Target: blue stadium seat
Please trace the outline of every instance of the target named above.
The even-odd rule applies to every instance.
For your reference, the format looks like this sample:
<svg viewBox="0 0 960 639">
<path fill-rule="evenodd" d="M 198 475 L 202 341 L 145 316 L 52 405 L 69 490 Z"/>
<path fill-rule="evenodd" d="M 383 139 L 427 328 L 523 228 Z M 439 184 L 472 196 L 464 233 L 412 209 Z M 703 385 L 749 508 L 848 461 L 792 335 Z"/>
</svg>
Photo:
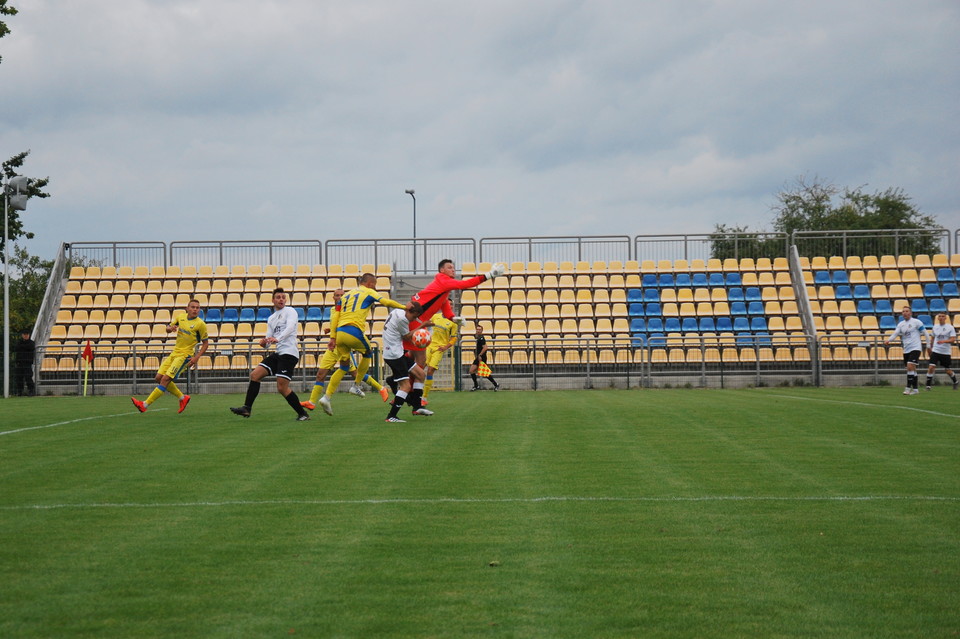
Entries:
<svg viewBox="0 0 960 639">
<path fill-rule="evenodd" d="M 755 342 L 752 333 L 746 332 L 738 332 L 736 335 L 736 346 L 752 346 Z"/>
<path fill-rule="evenodd" d="M 853 298 L 859 300 L 868 300 L 872 297 L 868 286 L 864 284 L 854 285 L 853 292 Z"/>
<path fill-rule="evenodd" d="M 767 322 L 765 317 L 753 317 L 750 321 L 750 327 L 751 331 L 755 332 L 765 332 L 768 330 L 767 326 Z"/>
<path fill-rule="evenodd" d="M 892 330 L 896 328 L 899 319 L 891 315 L 884 315 L 880 317 L 879 326 L 881 330 Z"/>
<path fill-rule="evenodd" d="M 862 299 L 857 302 L 857 314 L 874 314 L 875 312 L 874 306 L 872 301 L 868 299 Z"/>
<path fill-rule="evenodd" d="M 711 287 L 725 287 L 726 285 L 725 279 L 723 273 L 717 272 L 712 272 L 709 277 L 708 284 Z"/>
<path fill-rule="evenodd" d="M 733 320 L 733 331 L 737 333 L 748 332 L 750 331 L 750 325 L 749 320 L 745 317 L 734 317 Z"/>
<path fill-rule="evenodd" d="M 256 322 L 266 322 L 269 318 L 273 311 L 273 309 L 269 307 L 258 308 Z"/>
<path fill-rule="evenodd" d="M 205 323 L 219 323 L 221 320 L 221 310 L 217 308 L 211 308 L 207 309 L 207 313 L 205 319 Z"/>
<path fill-rule="evenodd" d="M 631 303 L 628 307 L 628 315 L 631 317 L 641 317 L 645 314 L 644 309 L 644 305 L 639 303 Z"/>
<path fill-rule="evenodd" d="M 934 298 L 929 301 L 929 309 L 930 313 L 935 315 L 941 313 L 947 313 L 947 306 L 945 300 L 941 298 Z"/>
<path fill-rule="evenodd" d="M 669 317 L 665 319 L 664 331 L 668 333 L 679 333 L 681 330 L 681 326 L 679 318 L 675 317 Z"/>
<path fill-rule="evenodd" d="M 760 345 L 772 345 L 773 342 L 772 337 L 769 333 L 765 332 L 761 332 L 754 335 Z"/>
<path fill-rule="evenodd" d="M 697 319 L 693 317 L 685 317 L 682 321 L 681 329 L 683 333 L 695 333 L 699 331 Z"/>
<path fill-rule="evenodd" d="M 692 282 L 690 273 L 678 273 L 675 277 L 675 286 L 679 288 L 688 288 L 692 287 Z"/>
<path fill-rule="evenodd" d="M 666 336 L 662 333 L 649 333 L 647 337 L 647 343 L 652 347 L 662 347 L 666 345 Z"/>
<path fill-rule="evenodd" d="M 716 317 L 716 332 L 733 332 L 733 324 L 731 318 L 726 316 Z"/>
<path fill-rule="evenodd" d="M 636 334 L 632 335 L 631 346 L 634 348 L 643 348 L 645 344 L 646 340 L 646 335 L 642 334 Z"/>
<path fill-rule="evenodd" d="M 849 276 L 846 270 L 838 270 L 833 272 L 832 276 L 833 284 L 849 284 Z"/>
<path fill-rule="evenodd" d="M 937 272 L 937 277 L 938 281 L 943 282 L 951 282 L 955 281 L 955 278 L 953 270 L 948 268 L 940 268 Z"/>
<path fill-rule="evenodd" d="M 255 322 L 256 314 L 255 309 L 251 308 L 241 308 L 239 314 L 239 321 L 242 322 L 252 323 Z"/>
<path fill-rule="evenodd" d="M 648 317 L 655 316 L 662 316 L 662 309 L 660 303 L 651 303 L 646 305 L 645 313 Z"/>
<path fill-rule="evenodd" d="M 325 321 L 329 321 L 331 318 L 333 307 L 328 306 L 323 308 L 323 315 L 322 320 Z"/>
<path fill-rule="evenodd" d="M 651 287 L 657 287 L 658 283 L 656 274 L 648 273 L 643 275 L 641 283 L 644 288 Z"/>
<path fill-rule="evenodd" d="M 848 300 L 853 298 L 851 289 L 849 285 L 841 285 L 836 287 L 835 292 L 835 299 L 840 300 Z"/>
<path fill-rule="evenodd" d="M 317 322 L 323 322 L 323 309 L 320 307 L 308 307 L 306 311 L 306 321 Z"/>
<path fill-rule="evenodd" d="M 750 301 L 762 301 L 761 290 L 757 287 L 747 287 L 744 294 L 744 299 L 749 302 Z"/>
<path fill-rule="evenodd" d="M 663 333 L 664 327 L 662 318 L 657 317 L 648 318 L 647 324 L 647 328 L 648 332 L 653 333 Z"/>
<path fill-rule="evenodd" d="M 632 288 L 627 291 L 627 303 L 642 302 L 643 300 L 644 292 L 639 289 Z M 647 289 L 652 290 L 655 294 L 657 292 L 653 289 Z"/>
<path fill-rule="evenodd" d="M 832 283 L 829 271 L 816 271 L 814 275 L 814 283 L 817 285 L 829 285 Z"/>
<path fill-rule="evenodd" d="M 742 285 L 742 275 L 738 272 L 729 272 L 726 276 L 726 287 L 738 287 Z"/>
<path fill-rule="evenodd" d="M 932 330 L 933 326 L 933 317 L 928 314 L 923 314 L 915 316 L 923 323 L 926 330 Z"/>
<path fill-rule="evenodd" d="M 223 316 L 221 320 L 223 322 L 235 323 L 239 321 L 239 312 L 237 308 L 226 308 L 223 312 Z"/>
<path fill-rule="evenodd" d="M 659 278 L 659 288 L 671 288 L 675 287 L 674 278 L 672 273 L 662 273 Z"/>
<path fill-rule="evenodd" d="M 941 296 L 941 291 L 939 285 L 935 283 L 927 283 L 924 287 L 924 296 L 927 298 L 933 298 Z"/>
<path fill-rule="evenodd" d="M 198 313 L 198 318 L 202 320 L 205 320 L 205 316 L 206 317 L 204 312 L 203 309 L 200 309 Z"/>
<path fill-rule="evenodd" d="M 747 315 L 747 308 L 745 302 L 733 302 L 730 306 L 731 315 Z"/>
<path fill-rule="evenodd" d="M 747 314 L 753 316 L 763 315 L 765 311 L 764 310 L 764 306 L 762 302 L 752 301 L 754 302 L 749 302 L 747 309 Z"/>
<path fill-rule="evenodd" d="M 644 289 L 643 294 L 643 303 L 655 303 L 660 301 L 660 295 L 658 289 Z"/>
<path fill-rule="evenodd" d="M 960 297 L 960 292 L 956 283 L 944 283 L 942 287 L 942 294 L 944 298 L 951 297 Z"/>
<path fill-rule="evenodd" d="M 739 288 L 732 288 L 728 289 L 727 294 L 727 298 L 729 302 L 744 301 L 744 296 L 743 289 L 738 287 Z"/>
<path fill-rule="evenodd" d="M 892 303 L 889 299 L 879 299 L 875 301 L 875 310 L 878 315 L 887 314 L 893 314 Z"/>
<path fill-rule="evenodd" d="M 630 321 L 630 329 L 631 333 L 646 333 L 646 321 L 642 318 L 635 318 Z"/>
<path fill-rule="evenodd" d="M 707 277 L 705 273 L 694 273 L 692 276 L 692 286 L 696 288 L 703 288 L 708 286 L 708 281 Z"/>
<path fill-rule="evenodd" d="M 716 325 L 713 317 L 701 317 L 699 323 L 699 330 L 702 332 L 716 332 Z"/>
<path fill-rule="evenodd" d="M 923 298 L 919 298 L 917 299 L 911 300 L 910 305 L 912 311 L 916 314 L 921 313 L 925 313 L 930 312 L 926 300 Z"/>
</svg>

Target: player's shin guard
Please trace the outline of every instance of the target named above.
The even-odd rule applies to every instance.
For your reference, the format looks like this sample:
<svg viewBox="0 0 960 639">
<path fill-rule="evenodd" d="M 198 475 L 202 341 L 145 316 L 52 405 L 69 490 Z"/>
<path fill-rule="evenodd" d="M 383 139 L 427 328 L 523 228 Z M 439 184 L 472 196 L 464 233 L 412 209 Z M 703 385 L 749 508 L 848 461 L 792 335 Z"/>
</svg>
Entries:
<svg viewBox="0 0 960 639">
<path fill-rule="evenodd" d="M 244 404 L 248 408 L 252 408 L 253 405 L 260 391 L 261 382 L 257 381 L 250 381 L 248 387 Z"/>
<path fill-rule="evenodd" d="M 397 416 L 401 407 L 402 407 L 405 402 L 407 395 L 406 391 L 398 390 L 395 395 L 388 418 Z"/>
<path fill-rule="evenodd" d="M 300 405 L 300 401 L 296 393 L 292 390 L 285 398 L 288 403 L 295 411 L 299 415 L 305 415 L 306 413 L 305 409 Z"/>
<path fill-rule="evenodd" d="M 915 389 L 918 388 L 918 376 L 915 371 L 911 371 L 907 373 L 907 387 Z"/>
<path fill-rule="evenodd" d="M 178 399 L 182 398 L 184 394 L 179 389 L 175 383 L 172 380 L 168 383 L 166 388 L 167 392 L 171 394 Z"/>
<path fill-rule="evenodd" d="M 166 388 L 158 385 L 151 393 L 144 402 L 146 405 L 150 405 L 160 397 L 161 397 L 164 392 L 166 392 Z"/>
</svg>

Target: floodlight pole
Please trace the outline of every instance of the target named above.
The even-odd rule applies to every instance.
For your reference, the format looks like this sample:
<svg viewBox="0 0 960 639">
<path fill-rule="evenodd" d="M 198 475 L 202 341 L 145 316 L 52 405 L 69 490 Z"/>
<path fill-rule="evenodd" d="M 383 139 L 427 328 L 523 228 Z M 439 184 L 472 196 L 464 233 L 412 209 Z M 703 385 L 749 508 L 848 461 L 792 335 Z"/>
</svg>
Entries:
<svg viewBox="0 0 960 639">
<path fill-rule="evenodd" d="M 8 189 L 9 179 L 3 184 L 4 202 L 4 279 L 3 293 L 4 309 L 3 313 L 4 335 L 3 343 L 4 363 L 4 374 L 3 397 L 9 398 L 10 351 L 9 336 L 9 251 L 8 232 L 9 198 Z"/>
<path fill-rule="evenodd" d="M 416 225 L 416 204 L 415 189 L 408 189 L 404 192 L 412 197 L 413 201 L 413 228 L 414 250 L 413 270 L 416 274 L 417 266 Z"/>
</svg>

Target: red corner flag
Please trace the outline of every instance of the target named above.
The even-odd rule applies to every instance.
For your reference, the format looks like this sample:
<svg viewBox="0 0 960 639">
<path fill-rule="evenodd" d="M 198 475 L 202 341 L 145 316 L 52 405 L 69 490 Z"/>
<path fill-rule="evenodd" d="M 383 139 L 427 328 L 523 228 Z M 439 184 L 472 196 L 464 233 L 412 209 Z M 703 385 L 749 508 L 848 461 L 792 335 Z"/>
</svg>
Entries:
<svg viewBox="0 0 960 639">
<path fill-rule="evenodd" d="M 489 367 L 485 362 L 481 361 L 478 366 L 477 374 L 482 377 L 489 377 L 493 373 Z"/>
<path fill-rule="evenodd" d="M 82 354 L 82 358 L 86 363 L 88 367 L 92 365 L 94 359 L 94 355 L 91 346 L 90 341 L 88 340 Z"/>
</svg>

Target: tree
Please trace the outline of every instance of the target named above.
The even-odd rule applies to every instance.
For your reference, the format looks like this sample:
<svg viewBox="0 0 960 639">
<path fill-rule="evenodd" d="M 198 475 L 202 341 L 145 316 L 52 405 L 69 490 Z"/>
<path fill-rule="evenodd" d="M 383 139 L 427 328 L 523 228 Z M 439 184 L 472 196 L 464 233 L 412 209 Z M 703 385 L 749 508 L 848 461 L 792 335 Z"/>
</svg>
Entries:
<svg viewBox="0 0 960 639">
<path fill-rule="evenodd" d="M 40 310 L 54 262 L 31 255 L 23 248 L 14 244 L 10 262 L 11 272 L 10 287 L 10 323 L 17 335 L 19 330 L 32 327 Z M 0 313 L 4 303 L 0 297 Z"/>
<path fill-rule="evenodd" d="M 33 238 L 34 234 L 24 230 L 23 223 L 19 211 L 9 209 L 7 214 L 8 234 L 9 241 L 14 241 L 20 237 Z M 16 169 L 20 168 L 31 151 L 27 150 L 13 157 L 2 164 L 2 169 L 5 181 L 19 174 Z M 30 178 L 28 190 L 30 198 L 47 198 L 50 194 L 41 190 L 49 183 L 49 178 Z M 4 258 L 5 253 L 3 239 L 0 235 L 0 263 Z"/>
<path fill-rule="evenodd" d="M 7 7 L 7 0 L 0 0 L 0 15 L 16 15 L 18 12 L 16 8 L 12 7 Z M 9 34 L 10 30 L 4 21 L 0 21 L 0 39 Z M 0 57 L 0 62 L 2 62 L 2 57 Z"/>
</svg>

